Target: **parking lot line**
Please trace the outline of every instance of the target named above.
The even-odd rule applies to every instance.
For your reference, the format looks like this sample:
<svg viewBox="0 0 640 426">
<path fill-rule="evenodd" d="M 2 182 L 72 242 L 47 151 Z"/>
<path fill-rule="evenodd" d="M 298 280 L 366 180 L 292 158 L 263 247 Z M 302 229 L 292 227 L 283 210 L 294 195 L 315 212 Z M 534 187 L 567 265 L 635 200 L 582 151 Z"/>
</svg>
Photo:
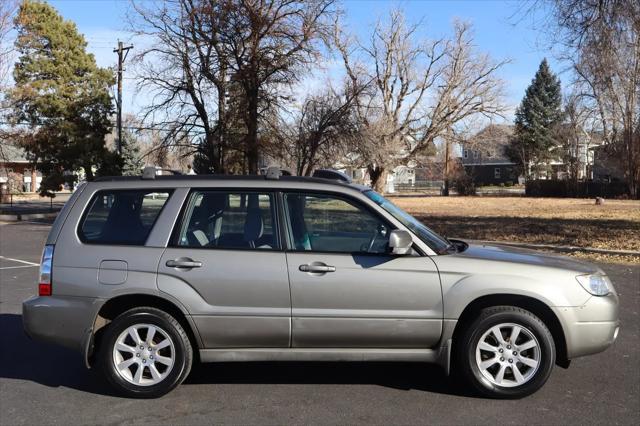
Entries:
<svg viewBox="0 0 640 426">
<path fill-rule="evenodd" d="M 0 267 L 0 270 L 16 269 L 23 268 L 32 268 L 40 265 L 22 265 L 20 266 L 14 266 L 4 267 Z"/>
<path fill-rule="evenodd" d="M 16 262 L 25 264 L 31 266 L 29 267 L 36 266 L 40 266 L 40 264 L 23 260 L 12 258 L 7 257 L 3 256 L 0 256 L 0 259 Z M 14 267 L 2 267 L 4 268 L 0 268 L 1 269 L 16 268 Z"/>
</svg>

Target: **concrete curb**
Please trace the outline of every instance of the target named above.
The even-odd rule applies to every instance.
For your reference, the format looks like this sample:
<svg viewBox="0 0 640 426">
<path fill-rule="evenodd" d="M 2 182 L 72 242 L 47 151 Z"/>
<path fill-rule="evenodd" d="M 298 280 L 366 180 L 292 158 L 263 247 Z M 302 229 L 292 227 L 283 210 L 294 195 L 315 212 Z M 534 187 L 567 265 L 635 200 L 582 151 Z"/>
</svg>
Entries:
<svg viewBox="0 0 640 426">
<path fill-rule="evenodd" d="M 51 213 L 42 213 L 20 214 L 0 214 L 0 221 L 10 222 L 25 221 L 41 219 L 46 219 L 55 218 L 59 212 L 53 212 Z"/>
<path fill-rule="evenodd" d="M 562 246 L 543 244 L 509 242 L 497 241 L 475 240 L 470 240 L 457 238 L 453 238 L 480 244 L 493 244 L 517 247 L 519 248 L 536 249 L 547 249 L 569 253 L 572 252 L 584 252 L 602 254 L 624 255 L 633 256 L 640 256 L 640 251 L 624 250 L 612 250 L 587 247 L 567 246 Z"/>
</svg>

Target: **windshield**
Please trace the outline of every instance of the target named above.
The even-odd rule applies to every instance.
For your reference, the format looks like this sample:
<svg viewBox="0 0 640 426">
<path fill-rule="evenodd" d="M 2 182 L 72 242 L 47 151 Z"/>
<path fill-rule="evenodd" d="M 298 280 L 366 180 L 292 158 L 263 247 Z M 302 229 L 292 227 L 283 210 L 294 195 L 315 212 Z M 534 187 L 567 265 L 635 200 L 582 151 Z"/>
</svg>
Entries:
<svg viewBox="0 0 640 426">
<path fill-rule="evenodd" d="M 443 254 L 447 252 L 451 246 L 450 242 L 427 227 L 415 218 L 373 190 L 368 190 L 363 193 L 413 232 L 426 244 L 438 254 Z"/>
</svg>

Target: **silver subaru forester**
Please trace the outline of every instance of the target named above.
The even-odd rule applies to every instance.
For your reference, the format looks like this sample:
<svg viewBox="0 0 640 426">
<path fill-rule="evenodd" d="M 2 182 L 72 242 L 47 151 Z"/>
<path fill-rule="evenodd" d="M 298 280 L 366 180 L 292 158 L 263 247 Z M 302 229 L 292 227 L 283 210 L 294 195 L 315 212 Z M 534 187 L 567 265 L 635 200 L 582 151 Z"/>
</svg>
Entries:
<svg viewBox="0 0 640 426">
<path fill-rule="evenodd" d="M 323 169 L 311 178 L 285 176 L 271 168 L 264 176 L 244 177 L 200 176 L 156 176 L 155 170 L 140 177 L 103 178 L 79 187 L 58 215 L 43 249 L 38 296 L 23 302 L 23 323 L 28 336 L 82 351 L 87 366 L 100 366 L 109 382 L 123 394 L 135 397 L 156 397 L 171 391 L 188 376 L 193 362 L 288 361 L 432 361 L 462 378 L 484 396 L 514 398 L 531 394 L 546 382 L 555 363 L 566 368 L 572 358 L 604 351 L 618 335 L 618 297 L 608 277 L 599 267 L 573 259 L 498 246 L 475 245 L 443 238 L 369 188 L 352 184 L 347 176 Z"/>
</svg>

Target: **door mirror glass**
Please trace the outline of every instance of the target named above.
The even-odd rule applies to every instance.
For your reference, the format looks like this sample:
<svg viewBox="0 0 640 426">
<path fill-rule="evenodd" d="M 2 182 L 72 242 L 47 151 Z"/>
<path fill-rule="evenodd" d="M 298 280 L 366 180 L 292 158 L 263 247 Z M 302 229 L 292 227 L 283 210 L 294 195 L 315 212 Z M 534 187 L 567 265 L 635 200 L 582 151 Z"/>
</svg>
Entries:
<svg viewBox="0 0 640 426">
<path fill-rule="evenodd" d="M 396 255 L 404 255 L 410 253 L 413 243 L 411 235 L 408 231 L 404 230 L 394 230 L 390 232 L 389 241 L 389 247 L 392 253 Z"/>
</svg>

